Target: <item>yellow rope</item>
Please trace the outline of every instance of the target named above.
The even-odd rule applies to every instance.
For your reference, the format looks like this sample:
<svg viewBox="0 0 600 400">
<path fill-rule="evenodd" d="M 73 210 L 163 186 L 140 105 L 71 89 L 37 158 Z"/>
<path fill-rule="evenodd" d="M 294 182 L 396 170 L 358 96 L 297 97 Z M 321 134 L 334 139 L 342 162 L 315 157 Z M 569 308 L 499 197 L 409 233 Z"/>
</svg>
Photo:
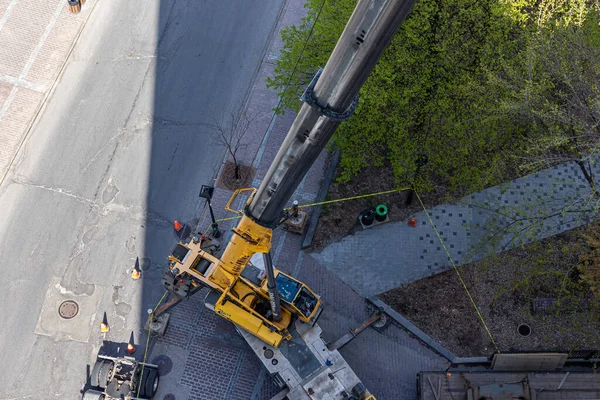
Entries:
<svg viewBox="0 0 600 400">
<path fill-rule="evenodd" d="M 315 203 L 312 203 L 304 205 L 300 205 L 299 208 L 303 208 L 321 205 L 340 202 L 345 201 L 352 200 L 381 195 L 393 193 L 405 190 L 410 190 L 410 188 L 398 188 L 396 189 L 373 193 L 362 195 L 354 196 L 340 199 L 324 201 Z"/>
<path fill-rule="evenodd" d="M 140 381 L 137 392 L 136 397 L 139 397 L 140 391 L 143 383 L 143 379 L 144 365 L 146 361 L 149 344 L 150 336 L 151 336 L 150 331 L 150 325 L 148 328 L 148 332 L 146 344 L 143 359 L 142 369 L 140 375 Z M 154 313 L 161 303 L 169 291 L 165 291 L 165 292 L 152 311 L 152 312 L 149 316 L 149 320 L 153 317 Z"/>
<path fill-rule="evenodd" d="M 406 190 L 410 190 L 410 188 L 399 188 L 391 190 L 378 192 L 355 196 L 339 199 L 325 201 L 300 205 L 299 204 L 298 208 L 306 208 L 315 206 L 328 204 L 346 201 L 364 198 L 393 193 L 402 191 Z M 242 217 L 241 215 L 237 215 L 231 217 L 223 218 L 215 220 L 215 222 L 221 222 L 231 220 L 238 219 Z M 292 209 L 289 207 L 284 209 L 287 210 Z M 208 232 L 208 228 L 205 232 Z"/>
<path fill-rule="evenodd" d="M 461 275 L 448 250 L 445 245 L 443 240 L 425 206 L 416 190 L 415 189 L 415 193 L 423 209 L 441 244 L 445 251 L 459 279 L 459 280 L 467 294 L 469 299 L 479 318 L 491 341 L 495 348 L 497 353 L 501 353 L 486 323 L 466 285 Z"/>
</svg>

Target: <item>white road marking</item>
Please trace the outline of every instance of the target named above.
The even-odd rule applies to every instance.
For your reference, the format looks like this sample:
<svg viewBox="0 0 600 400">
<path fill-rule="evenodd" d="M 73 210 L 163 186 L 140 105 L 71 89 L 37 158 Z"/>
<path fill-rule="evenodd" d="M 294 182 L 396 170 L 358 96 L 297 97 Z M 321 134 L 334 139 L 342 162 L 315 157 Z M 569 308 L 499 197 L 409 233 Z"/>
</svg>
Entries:
<svg viewBox="0 0 600 400">
<path fill-rule="evenodd" d="M 0 74 L 0 82 L 3 82 L 18 86 L 34 91 L 42 93 L 46 93 L 46 88 L 42 85 L 40 85 L 20 79 L 16 77 L 5 75 Z"/>
<path fill-rule="evenodd" d="M 9 4 L 0 20 L 0 30 L 1 30 L 11 14 L 13 9 L 15 6 L 17 2 L 17 0 L 12 0 Z"/>
</svg>

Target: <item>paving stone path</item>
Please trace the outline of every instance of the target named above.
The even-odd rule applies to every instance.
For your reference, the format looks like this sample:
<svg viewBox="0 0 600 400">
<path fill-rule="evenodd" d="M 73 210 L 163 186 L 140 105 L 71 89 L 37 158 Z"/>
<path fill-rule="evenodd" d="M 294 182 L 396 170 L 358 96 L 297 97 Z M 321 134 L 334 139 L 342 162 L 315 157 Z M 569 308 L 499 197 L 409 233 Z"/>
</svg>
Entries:
<svg viewBox="0 0 600 400">
<path fill-rule="evenodd" d="M 364 297 L 368 297 L 449 269 L 452 264 L 433 227 L 435 225 L 451 257 L 458 265 L 474 261 L 491 252 L 503 251 L 566 231 L 581 225 L 593 218 L 596 213 L 597 202 L 591 195 L 591 190 L 576 163 L 566 163 L 480 192 L 463 198 L 456 204 L 439 205 L 428 210 L 431 222 L 424 211 L 416 214 L 417 227 L 409 227 L 406 221 L 392 222 L 361 231 L 330 245 L 313 257 Z M 597 176 L 598 172 L 597 166 L 592 168 Z"/>
</svg>

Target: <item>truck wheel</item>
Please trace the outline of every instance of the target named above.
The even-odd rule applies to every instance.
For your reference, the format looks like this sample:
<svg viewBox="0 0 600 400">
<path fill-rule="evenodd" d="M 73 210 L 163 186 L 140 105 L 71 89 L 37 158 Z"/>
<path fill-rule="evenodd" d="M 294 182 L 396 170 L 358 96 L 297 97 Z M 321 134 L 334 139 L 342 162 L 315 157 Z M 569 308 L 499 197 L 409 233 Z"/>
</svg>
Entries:
<svg viewBox="0 0 600 400">
<path fill-rule="evenodd" d="M 157 391 L 159 382 L 159 378 L 158 371 L 152 368 L 146 368 L 143 374 L 142 379 L 139 383 L 141 389 L 140 392 L 141 397 L 145 399 L 151 399 Z"/>
<path fill-rule="evenodd" d="M 148 396 L 149 394 L 149 398 L 153 397 L 156 393 L 158 388 L 159 380 L 159 375 L 158 370 L 151 370 L 148 376 L 146 384 L 146 392 Z"/>
<path fill-rule="evenodd" d="M 84 392 L 82 400 L 104 400 L 106 396 L 102 393 L 98 391 L 94 390 L 89 390 L 85 392 Z"/>
<path fill-rule="evenodd" d="M 111 361 L 104 361 L 99 373 L 99 382 L 98 387 L 105 389 L 107 386 L 112 373 L 114 367 L 114 363 Z"/>
<path fill-rule="evenodd" d="M 90 385 L 93 387 L 98 387 L 99 385 L 99 377 L 100 371 L 102 368 L 104 361 L 100 360 L 98 360 L 93 366 L 90 378 Z"/>
</svg>

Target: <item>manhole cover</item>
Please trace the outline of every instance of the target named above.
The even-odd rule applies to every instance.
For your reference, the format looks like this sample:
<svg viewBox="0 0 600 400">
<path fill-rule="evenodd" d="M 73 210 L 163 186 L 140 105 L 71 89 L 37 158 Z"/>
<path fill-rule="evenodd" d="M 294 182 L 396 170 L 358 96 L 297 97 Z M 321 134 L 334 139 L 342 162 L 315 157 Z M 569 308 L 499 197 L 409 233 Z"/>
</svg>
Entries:
<svg viewBox="0 0 600 400">
<path fill-rule="evenodd" d="M 154 364 L 158 366 L 160 376 L 166 376 L 172 369 L 173 365 L 172 361 L 169 357 L 164 355 L 161 355 L 156 357 L 152 360 L 152 364 Z"/>
<path fill-rule="evenodd" d="M 268 349 L 264 351 L 264 354 L 265 358 L 270 359 L 274 356 L 274 352 L 270 349 Z"/>
<path fill-rule="evenodd" d="M 64 319 L 70 319 L 74 317 L 78 314 L 79 308 L 78 304 L 74 301 L 70 300 L 67 300 L 60 304 L 58 311 L 60 316 Z"/>
<path fill-rule="evenodd" d="M 176 400 L 175 396 L 172 394 L 168 394 L 164 396 L 163 400 Z"/>
</svg>

